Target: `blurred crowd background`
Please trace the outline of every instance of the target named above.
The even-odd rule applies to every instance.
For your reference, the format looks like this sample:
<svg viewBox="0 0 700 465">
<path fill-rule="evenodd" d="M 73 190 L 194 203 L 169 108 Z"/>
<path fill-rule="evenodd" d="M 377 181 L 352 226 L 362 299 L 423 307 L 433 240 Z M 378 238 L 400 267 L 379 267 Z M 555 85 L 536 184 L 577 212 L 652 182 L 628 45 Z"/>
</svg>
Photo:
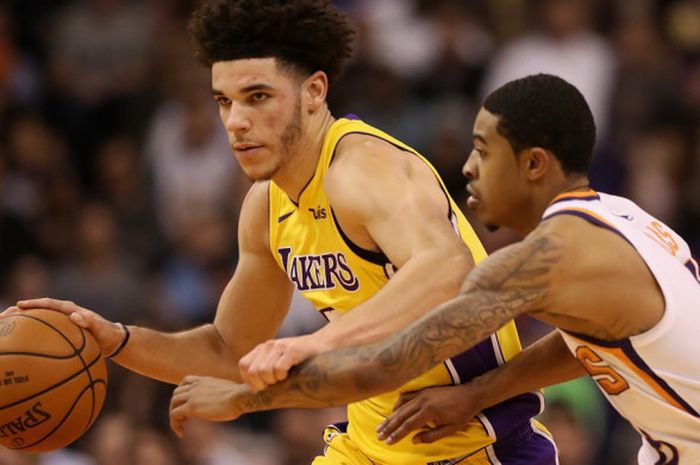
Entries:
<svg viewBox="0 0 700 465">
<path fill-rule="evenodd" d="M 193 0 L 3 0 L 0 4 L 0 310 L 24 297 L 49 296 L 73 300 L 112 319 L 172 331 L 211 321 L 219 295 L 237 263 L 237 212 L 249 184 L 236 165 L 210 95 L 208 70 L 195 65 L 184 26 Z M 456 199 L 464 206 L 464 180 L 459 172 L 469 152 L 472 120 L 484 95 L 508 80 L 537 72 L 556 73 L 578 86 L 592 106 L 599 132 L 591 183 L 599 190 L 628 196 L 683 234 L 697 251 L 700 244 L 700 1 L 690 0 L 338 0 L 333 3 L 349 13 L 357 29 L 354 60 L 329 97 L 335 116 L 353 113 L 419 149 L 436 165 Z M 185 440 L 177 440 L 167 427 L 167 406 L 173 387 L 154 382 L 112 365 L 107 407 L 89 433 L 69 449 L 42 456 L 19 455 L 1 448 L 0 465 L 155 465 L 190 464 L 303 465 L 321 450 L 321 426 L 344 417 L 344 409 L 284 411 L 250 415 L 230 425 L 191 422 Z M 549 403 L 544 419 L 558 440 L 562 465 L 627 465 L 635 463 L 638 435 L 608 408 L 590 381 L 581 381 L 546 391 Z M 316 329 L 322 322 L 303 300 L 296 298 L 282 332 L 286 336 Z M 490 251 L 516 239 L 505 230 L 492 234 L 479 230 Z M 548 329 L 529 320 L 518 321 L 526 344 Z"/>
</svg>

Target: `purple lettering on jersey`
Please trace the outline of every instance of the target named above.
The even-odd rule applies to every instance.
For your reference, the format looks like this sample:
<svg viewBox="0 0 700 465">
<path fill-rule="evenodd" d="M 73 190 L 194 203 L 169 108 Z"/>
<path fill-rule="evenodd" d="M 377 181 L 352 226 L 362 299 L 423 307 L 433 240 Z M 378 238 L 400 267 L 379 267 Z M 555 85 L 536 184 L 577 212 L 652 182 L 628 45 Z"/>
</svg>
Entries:
<svg viewBox="0 0 700 465">
<path fill-rule="evenodd" d="M 336 273 L 338 261 L 334 253 L 326 253 L 321 256 L 323 263 L 323 269 L 325 273 L 325 282 L 328 289 L 335 288 L 335 283 L 332 278 Z"/>
<path fill-rule="evenodd" d="M 359 281 L 352 271 L 347 262 L 346 257 L 342 253 L 338 253 L 338 264 L 340 267 L 340 271 L 337 275 L 340 281 L 340 283 L 346 290 L 353 291 L 357 290 L 359 287 Z"/>
<path fill-rule="evenodd" d="M 280 256 L 283 266 L 285 273 L 288 273 L 288 264 L 289 258 L 291 251 L 291 247 L 281 247 L 277 249 Z"/>
<path fill-rule="evenodd" d="M 325 289 L 333 289 L 338 284 L 348 291 L 356 291 L 359 287 L 359 280 L 354 274 L 347 261 L 346 257 L 340 252 L 317 255 L 302 255 L 298 256 L 292 255 L 292 247 L 279 247 L 278 251 L 284 271 L 295 286 L 300 291 L 309 291 Z"/>
</svg>

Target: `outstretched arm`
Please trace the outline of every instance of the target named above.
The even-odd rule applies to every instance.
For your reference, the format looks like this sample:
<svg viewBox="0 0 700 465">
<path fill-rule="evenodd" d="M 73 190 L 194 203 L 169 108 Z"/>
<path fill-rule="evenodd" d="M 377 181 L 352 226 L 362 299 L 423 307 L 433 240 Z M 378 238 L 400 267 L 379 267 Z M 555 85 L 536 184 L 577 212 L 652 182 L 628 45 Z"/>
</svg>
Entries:
<svg viewBox="0 0 700 465">
<path fill-rule="evenodd" d="M 479 376 L 465 384 L 433 387 L 414 392 L 407 392 L 402 395 L 394 408 L 394 412 L 378 428 L 378 437 L 391 444 L 399 441 L 412 431 L 423 429 L 413 437 L 413 443 L 424 442 L 432 442 L 462 429 L 481 411 L 518 395 L 574 379 L 586 374 L 585 370 L 568 349 L 559 332 L 555 330 L 545 336 L 504 364 Z"/>
<path fill-rule="evenodd" d="M 469 275 L 459 295 L 436 309 L 390 339 L 369 346 L 342 349 L 316 356 L 293 369 L 287 379 L 255 394 L 246 387 L 234 386 L 229 396 L 218 397 L 218 401 L 226 412 L 215 419 L 233 419 L 246 412 L 288 407 L 320 407 L 344 404 L 395 388 L 446 359 L 473 346 L 519 314 L 545 308 L 548 304 L 548 297 L 564 248 L 563 240 L 559 236 L 539 234 L 535 232 L 524 241 L 501 250 L 486 260 Z M 197 416 L 201 402 L 198 385 L 203 378 L 190 378 L 176 390 L 171 407 L 171 419 L 175 427 L 189 416 Z"/>
</svg>

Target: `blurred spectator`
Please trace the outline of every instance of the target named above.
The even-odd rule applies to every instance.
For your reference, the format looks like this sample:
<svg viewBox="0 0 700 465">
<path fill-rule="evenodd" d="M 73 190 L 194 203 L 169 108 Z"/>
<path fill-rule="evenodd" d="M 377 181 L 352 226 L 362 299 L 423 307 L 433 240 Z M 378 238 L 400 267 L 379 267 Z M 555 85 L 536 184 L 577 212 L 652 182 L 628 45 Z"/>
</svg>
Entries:
<svg viewBox="0 0 700 465">
<path fill-rule="evenodd" d="M 112 131 L 138 131 L 140 122 L 145 120 L 146 93 L 149 85 L 152 27 L 146 3 L 123 0 L 80 0 L 66 6 L 54 19 L 50 53 L 53 99 L 51 112 L 67 134 L 76 155 L 75 160 L 83 179 L 87 181 L 91 172 L 91 157 L 94 147 L 104 135 Z"/>
<path fill-rule="evenodd" d="M 559 455 L 559 465 L 596 465 L 594 461 L 595 455 L 595 446 L 584 426 L 576 418 L 571 408 L 570 404 L 567 404 L 555 401 L 548 404 L 545 416 L 543 420 L 552 434 L 556 442 Z"/>
<path fill-rule="evenodd" d="M 131 259 L 139 261 L 145 265 L 153 261 L 164 248 L 156 215 L 152 192 L 143 161 L 137 143 L 129 138 L 115 137 L 106 140 L 98 149 L 94 191 L 106 202 L 114 213 L 116 223 L 123 246 L 123 250 Z"/>
<path fill-rule="evenodd" d="M 50 295 L 50 271 L 47 264 L 38 257 L 30 255 L 25 255 L 15 263 L 10 273 L 6 274 L 6 286 L 0 285 L 0 306 L 4 308 L 30 296 Z"/>
<path fill-rule="evenodd" d="M 133 465 L 178 465 L 179 461 L 176 452 L 175 442 L 171 436 L 167 436 L 152 429 L 141 429 L 135 436 L 134 453 L 134 460 Z"/>
<path fill-rule="evenodd" d="M 678 182 L 681 176 L 685 158 L 688 152 L 685 138 L 675 127 L 655 127 L 638 136 L 630 143 L 627 155 L 627 165 L 629 170 L 627 192 L 641 207 L 660 220 L 668 224 L 676 224 L 678 220 L 677 215 L 679 211 L 681 186 Z"/>
<path fill-rule="evenodd" d="M 5 465 L 38 465 L 36 456 L 15 451 L 4 447 L 0 447 L 0 464 Z"/>
<path fill-rule="evenodd" d="M 482 95 L 486 95 L 493 90 L 511 80 L 532 74 L 549 73 L 558 75 L 575 85 L 587 99 L 593 113 L 598 129 L 599 140 L 603 140 L 608 128 L 608 99 L 611 94 L 611 85 L 614 80 L 615 64 L 612 49 L 605 39 L 594 31 L 591 26 L 594 3 L 584 0 L 538 0 L 538 25 L 532 32 L 509 43 L 496 55 L 484 81 Z"/>
<path fill-rule="evenodd" d="M 477 10 L 475 2 L 457 2 L 449 0 L 422 1 L 423 17 L 431 30 L 430 34 L 431 42 L 427 44 L 427 48 L 432 49 L 427 71 L 420 79 L 418 94 L 431 99 L 468 97 L 472 99 L 476 98 L 476 91 L 494 48 L 493 40 L 485 27 L 482 17 Z"/>
<path fill-rule="evenodd" d="M 256 454 L 246 454 L 235 446 L 235 435 L 225 429 L 222 424 L 206 422 L 196 419 L 188 420 L 185 426 L 185 435 L 178 443 L 180 450 L 185 461 L 188 465 L 272 465 L 277 463 L 265 457 L 278 457 L 274 447 L 268 447 L 260 456 Z M 256 437 L 247 437 L 250 441 L 255 441 Z"/>
<path fill-rule="evenodd" d="M 117 321 L 134 321 L 143 309 L 143 281 L 139 275 L 139 270 L 123 259 L 120 239 L 117 235 L 114 214 L 103 204 L 89 204 L 82 208 L 75 225 L 74 236 L 74 258 L 57 268 L 53 285 L 53 294 L 60 298 L 76 301 L 89 308 L 97 309 L 107 318 Z"/>
<path fill-rule="evenodd" d="M 346 413 L 344 408 L 330 408 L 326 409 L 305 410 L 301 409 L 287 409 L 280 411 L 276 417 L 273 428 L 287 453 L 287 460 L 279 465 L 302 465 L 311 463 L 313 457 L 322 454 L 323 444 L 321 437 L 325 426 L 342 421 L 347 421 Z M 309 434 L 312 430 L 316 434 Z"/>
<path fill-rule="evenodd" d="M 19 48 L 16 37 L 16 32 L 9 4 L 0 4 L 0 119 L 11 106 L 36 104 L 39 97 L 40 84 L 38 70 L 33 60 Z"/>
<path fill-rule="evenodd" d="M 24 228 L 32 228 L 37 250 L 51 256 L 59 256 L 65 253 L 70 240 L 70 224 L 76 209 L 81 200 L 81 187 L 76 181 L 75 172 L 68 160 L 66 147 L 62 138 L 40 115 L 32 112 L 18 114 L 8 129 L 8 159 L 0 188 L 2 194 L 0 202 L 7 215 L 12 216 L 24 223 Z"/>
<path fill-rule="evenodd" d="M 174 239 L 174 248 L 170 256 L 166 261 L 162 270 L 161 290 L 162 306 L 168 318 L 178 321 L 203 323 L 212 320 L 218 299 L 232 273 L 236 254 L 235 243 L 227 219 L 222 216 L 202 216 L 193 218 L 188 222 L 181 225 Z"/>
<path fill-rule="evenodd" d="M 122 414 L 116 413 L 104 413 L 99 420 L 93 427 L 89 437 L 90 441 L 89 448 L 95 460 L 95 465 L 133 465 L 134 461 L 134 426 L 128 417 Z"/>
<path fill-rule="evenodd" d="M 160 105 L 155 114 L 147 137 L 146 152 L 154 185 L 158 219 L 168 239 L 174 241 L 180 229 L 199 217 L 229 213 L 234 224 L 237 216 L 234 212 L 240 203 L 245 188 L 249 186 L 235 160 L 226 135 L 217 116 L 216 106 L 213 102 L 206 72 L 192 63 L 190 57 L 185 61 L 175 52 L 170 53 L 175 55 L 169 63 L 178 67 L 170 71 L 174 76 L 169 88 L 170 97 Z M 181 41 L 187 51 L 186 42 Z"/>
</svg>

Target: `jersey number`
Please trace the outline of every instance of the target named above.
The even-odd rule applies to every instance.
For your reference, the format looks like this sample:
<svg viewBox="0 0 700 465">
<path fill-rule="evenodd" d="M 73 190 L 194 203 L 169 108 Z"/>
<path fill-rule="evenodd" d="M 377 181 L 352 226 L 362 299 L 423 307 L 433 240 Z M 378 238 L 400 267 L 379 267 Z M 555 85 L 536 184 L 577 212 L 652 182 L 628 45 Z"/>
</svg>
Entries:
<svg viewBox="0 0 700 465">
<path fill-rule="evenodd" d="M 669 252 L 671 255 L 675 256 L 680 248 L 678 244 L 669 232 L 665 229 L 663 225 L 657 221 L 652 221 L 646 228 L 647 232 L 645 234 Z"/>
<path fill-rule="evenodd" d="M 592 350 L 588 347 L 584 346 L 579 346 L 576 350 L 576 356 L 579 361 L 592 377 L 607 394 L 612 395 L 617 395 L 629 389 L 629 384 L 615 369 L 608 365 L 600 365 L 603 360 Z"/>
</svg>

